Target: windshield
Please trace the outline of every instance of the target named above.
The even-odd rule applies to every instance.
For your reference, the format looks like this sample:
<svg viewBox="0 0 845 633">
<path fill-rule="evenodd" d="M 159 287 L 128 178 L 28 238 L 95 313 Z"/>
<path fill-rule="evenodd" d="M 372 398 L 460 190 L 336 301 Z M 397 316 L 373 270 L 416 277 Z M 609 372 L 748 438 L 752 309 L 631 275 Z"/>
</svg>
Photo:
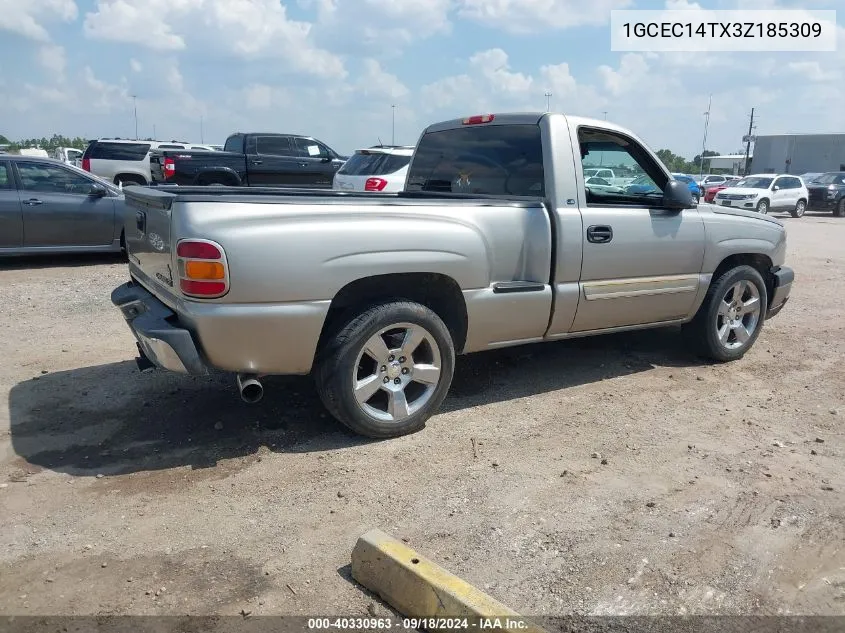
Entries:
<svg viewBox="0 0 845 633">
<path fill-rule="evenodd" d="M 830 173 L 826 173 L 816 177 L 812 182 L 822 184 L 845 184 L 845 172 L 832 172 Z"/>
<path fill-rule="evenodd" d="M 340 174 L 360 176 L 377 176 L 389 174 L 396 172 L 409 164 L 410 160 L 410 156 L 406 156 L 381 152 L 357 152 L 345 162 L 338 173 Z"/>
<path fill-rule="evenodd" d="M 753 177 L 741 180 L 732 186 L 738 188 L 768 189 L 773 182 L 773 178 Z"/>
</svg>

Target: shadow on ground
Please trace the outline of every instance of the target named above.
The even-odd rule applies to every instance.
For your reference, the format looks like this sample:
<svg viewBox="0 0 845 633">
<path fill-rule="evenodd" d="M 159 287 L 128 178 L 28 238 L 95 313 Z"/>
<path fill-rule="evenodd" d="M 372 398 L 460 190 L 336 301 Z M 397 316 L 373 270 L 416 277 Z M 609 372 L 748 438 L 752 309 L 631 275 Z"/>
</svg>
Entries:
<svg viewBox="0 0 845 633">
<path fill-rule="evenodd" d="M 0 256 L 0 270 L 11 270 L 57 268 L 72 268 L 110 264 L 117 264 L 126 262 L 126 256 L 122 253 L 87 253 L 52 255 Z"/>
<path fill-rule="evenodd" d="M 247 405 L 239 399 L 232 376 L 189 377 L 157 371 L 140 375 L 133 360 L 42 375 L 13 386 L 9 398 L 11 438 L 14 451 L 32 465 L 74 475 L 114 475 L 189 466 L 195 469 L 214 467 L 220 460 L 253 455 L 263 446 L 274 452 L 314 452 L 364 444 L 371 441 L 352 434 L 325 413 L 309 377 L 270 377 L 265 380 L 265 397 L 259 404 Z M 691 366 L 702 362 L 686 352 L 677 329 L 662 329 L 517 347 L 459 357 L 454 381 L 443 410 L 454 411 L 549 392 L 650 370 L 656 366 Z"/>
</svg>

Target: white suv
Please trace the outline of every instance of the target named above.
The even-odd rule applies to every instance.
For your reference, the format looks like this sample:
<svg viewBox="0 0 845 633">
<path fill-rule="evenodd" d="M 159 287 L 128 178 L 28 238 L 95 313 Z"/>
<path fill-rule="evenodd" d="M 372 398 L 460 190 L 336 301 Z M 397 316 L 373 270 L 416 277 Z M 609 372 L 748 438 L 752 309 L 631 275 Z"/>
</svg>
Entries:
<svg viewBox="0 0 845 633">
<path fill-rule="evenodd" d="M 804 215 L 808 198 L 808 191 L 801 177 L 783 174 L 779 175 L 771 174 L 758 174 L 747 176 L 732 186 L 717 193 L 713 204 L 755 210 L 763 214 L 773 211 L 787 211 L 794 217 L 800 217 Z"/>
<path fill-rule="evenodd" d="M 375 146 L 370 148 L 356 150 L 354 154 L 346 161 L 336 173 L 333 180 L 333 189 L 344 191 L 360 191 L 388 193 L 403 191 L 409 163 L 414 150 L 414 146 Z"/>
<path fill-rule="evenodd" d="M 188 143 L 153 141 L 142 141 L 119 139 L 98 139 L 90 142 L 82 157 L 81 168 L 94 174 L 119 186 L 131 183 L 145 185 L 151 182 L 150 161 L 150 149 L 180 149 L 213 151 L 210 145 L 196 145 Z"/>
</svg>

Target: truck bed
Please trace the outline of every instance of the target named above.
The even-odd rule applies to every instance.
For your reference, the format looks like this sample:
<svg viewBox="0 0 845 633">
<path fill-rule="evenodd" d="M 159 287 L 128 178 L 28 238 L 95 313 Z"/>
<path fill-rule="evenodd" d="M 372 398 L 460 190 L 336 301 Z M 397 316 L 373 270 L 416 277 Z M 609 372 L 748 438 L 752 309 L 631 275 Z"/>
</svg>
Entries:
<svg viewBox="0 0 845 633">
<path fill-rule="evenodd" d="M 147 207 L 168 208 L 177 199 L 183 202 L 202 202 L 223 200 L 230 202 L 252 202 L 286 204 L 365 204 L 369 205 L 426 204 L 435 203 L 492 206 L 506 205 L 521 206 L 535 206 L 544 199 L 521 196 L 497 196 L 443 192 L 413 192 L 383 193 L 355 192 L 309 188 L 277 187 L 233 187 L 216 185 L 206 186 L 190 186 L 158 185 L 151 187 L 128 187 L 123 190 L 127 201 L 134 205 Z"/>
</svg>

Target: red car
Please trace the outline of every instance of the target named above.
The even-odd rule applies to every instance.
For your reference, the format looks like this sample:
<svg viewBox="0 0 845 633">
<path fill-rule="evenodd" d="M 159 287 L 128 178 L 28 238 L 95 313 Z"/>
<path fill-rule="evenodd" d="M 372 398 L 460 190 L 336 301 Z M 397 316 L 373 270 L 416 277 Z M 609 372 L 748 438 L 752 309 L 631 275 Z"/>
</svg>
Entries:
<svg viewBox="0 0 845 633">
<path fill-rule="evenodd" d="M 703 199 L 704 201 L 709 203 L 714 201 L 716 194 L 720 191 L 726 188 L 731 187 L 741 180 L 741 178 L 733 178 L 725 181 L 717 186 L 706 188 Z"/>
</svg>

